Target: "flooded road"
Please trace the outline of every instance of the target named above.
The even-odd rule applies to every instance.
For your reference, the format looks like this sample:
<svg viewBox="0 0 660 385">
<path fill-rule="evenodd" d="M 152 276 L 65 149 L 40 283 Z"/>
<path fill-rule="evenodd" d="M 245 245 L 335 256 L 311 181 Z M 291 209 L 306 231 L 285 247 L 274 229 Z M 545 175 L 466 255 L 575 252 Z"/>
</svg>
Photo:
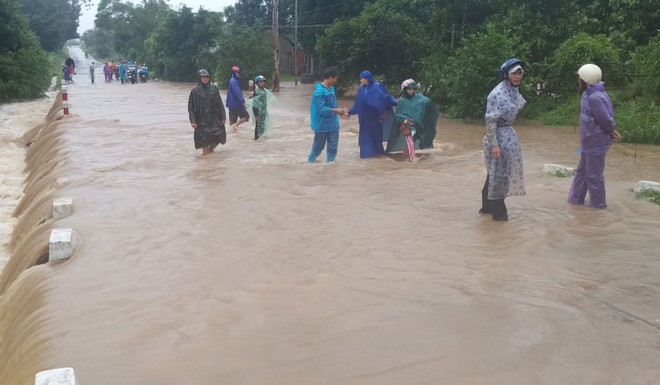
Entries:
<svg viewBox="0 0 660 385">
<path fill-rule="evenodd" d="M 578 138 L 573 129 L 518 124 L 525 164 L 527 196 L 508 199 L 510 222 L 498 223 L 477 213 L 485 172 L 480 149 L 483 126 L 440 120 L 435 150 L 417 165 L 387 157 L 360 161 L 356 135 L 357 119 L 343 122 L 336 164 L 306 164 L 313 136 L 309 126 L 308 105 L 313 86 L 284 84 L 272 116 L 275 128 L 273 138 L 255 143 L 250 122 L 209 157 L 195 151 L 186 109 L 191 85 L 102 83 L 98 81 L 93 86 L 80 74 L 69 92 L 72 117 L 60 125 L 61 161 L 53 171 L 61 184 L 56 195 L 74 198 L 74 214 L 52 226 L 74 228 L 75 252 L 70 262 L 36 266 L 44 292 L 39 325 L 17 338 L 16 350 L 42 340 L 39 368 L 74 367 L 81 385 L 332 384 L 581 384 L 658 384 L 660 373 L 660 206 L 636 199 L 630 188 L 639 179 L 660 180 L 660 148 L 635 146 L 615 145 L 607 158 L 606 175 L 609 209 L 598 211 L 565 203 L 571 180 L 542 175 L 543 163 L 577 164 Z M 24 383 L 16 367 L 3 367 L 0 376 L 12 384 Z"/>
</svg>

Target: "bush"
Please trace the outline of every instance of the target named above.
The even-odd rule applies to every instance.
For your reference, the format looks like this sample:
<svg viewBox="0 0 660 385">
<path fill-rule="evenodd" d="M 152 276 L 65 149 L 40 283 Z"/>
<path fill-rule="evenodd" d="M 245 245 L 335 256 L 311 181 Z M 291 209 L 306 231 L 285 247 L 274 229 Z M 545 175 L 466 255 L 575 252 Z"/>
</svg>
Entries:
<svg viewBox="0 0 660 385">
<path fill-rule="evenodd" d="M 652 98 L 660 102 L 660 66 L 657 64 L 660 63 L 660 33 L 655 37 L 646 45 L 639 47 L 635 52 L 633 58 L 633 63 L 637 73 L 634 83 L 635 88 L 640 89 L 644 96 Z"/>
<path fill-rule="evenodd" d="M 447 115 L 458 118 L 483 118 L 485 112 L 487 95 L 499 81 L 499 67 L 507 58 L 516 57 L 524 61 L 529 47 L 516 35 L 508 35 L 498 32 L 492 24 L 487 24 L 485 32 L 472 34 L 463 41 L 463 46 L 454 52 L 455 54 L 446 59 L 439 55 L 431 56 L 424 61 L 422 82 L 433 85 L 429 94 L 431 98 L 447 106 Z"/>
<path fill-rule="evenodd" d="M 615 105 L 615 119 L 617 126 L 617 130 L 622 136 L 622 141 L 626 142 L 656 144 L 660 144 L 660 107 L 655 101 L 648 98 L 638 98 L 619 105 Z"/>
<path fill-rule="evenodd" d="M 603 73 L 603 80 L 615 85 L 620 85 L 624 79 L 618 74 L 620 69 L 619 52 L 609 40 L 603 35 L 592 36 L 582 32 L 576 34 L 562 43 L 549 60 L 547 86 L 548 91 L 555 95 L 565 95 L 568 91 L 576 89 L 577 79 L 577 71 L 583 64 L 592 63 L 598 65 Z"/>
</svg>

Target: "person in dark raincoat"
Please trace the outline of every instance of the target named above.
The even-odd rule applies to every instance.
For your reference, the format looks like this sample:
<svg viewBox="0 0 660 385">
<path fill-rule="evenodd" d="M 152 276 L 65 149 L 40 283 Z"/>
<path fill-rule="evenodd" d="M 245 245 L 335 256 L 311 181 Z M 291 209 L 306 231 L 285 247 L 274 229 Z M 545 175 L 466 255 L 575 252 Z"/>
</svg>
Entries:
<svg viewBox="0 0 660 385">
<path fill-rule="evenodd" d="M 492 214 L 492 219 L 496 221 L 508 221 L 507 209 L 504 201 L 507 196 L 516 196 L 525 195 L 522 155 L 518 136 L 512 125 L 520 111 L 526 103 L 518 89 L 522 83 L 524 62 L 512 57 L 500 66 L 500 72 L 502 80 L 488 95 L 485 117 L 486 125 L 486 132 L 482 141 L 487 172 L 487 177 L 482 192 L 482 207 L 478 212 L 486 214 Z"/>
<path fill-rule="evenodd" d="M 373 75 L 369 71 L 365 70 L 360 75 L 360 81 L 361 85 L 356 96 L 354 104 L 348 112 L 351 115 L 358 114 L 359 120 L 359 131 L 358 142 L 360 149 L 360 158 L 368 158 L 380 155 L 384 153 L 383 142 L 383 126 L 382 121 L 386 112 L 392 110 L 392 106 L 396 106 L 397 102 L 395 98 L 390 95 L 382 83 L 374 81 Z"/>
<path fill-rule="evenodd" d="M 588 207 L 603 209 L 607 207 L 606 203 L 605 180 L 604 176 L 605 158 L 613 139 L 620 139 L 620 134 L 615 130 L 614 112 L 612 103 L 608 95 L 605 91 L 604 84 L 601 80 L 602 72 L 600 68 L 594 64 L 586 64 L 579 69 L 578 74 L 582 91 L 580 119 L 579 121 L 581 150 L 579 163 L 569 193 L 568 202 L 574 204 L 584 204 Z M 588 191 L 590 200 L 585 200 Z"/>
<path fill-rule="evenodd" d="M 199 80 L 198 84 L 190 93 L 188 104 L 189 119 L 194 132 L 194 143 L 196 149 L 202 148 L 202 155 L 206 155 L 213 152 L 219 144 L 226 144 L 226 133 L 225 129 L 226 117 L 225 110 L 222 99 L 216 86 L 210 83 L 210 74 L 205 69 L 199 70 Z"/>
<path fill-rule="evenodd" d="M 401 85 L 402 93 L 395 112 L 394 125 L 389 137 L 386 151 L 391 152 L 403 149 L 404 156 L 408 156 L 411 162 L 416 163 L 418 160 L 415 151 L 417 141 L 420 149 L 432 148 L 434 139 L 436 135 L 436 124 L 439 117 L 439 111 L 432 101 L 417 91 L 418 86 L 413 79 L 407 79 Z"/>
</svg>

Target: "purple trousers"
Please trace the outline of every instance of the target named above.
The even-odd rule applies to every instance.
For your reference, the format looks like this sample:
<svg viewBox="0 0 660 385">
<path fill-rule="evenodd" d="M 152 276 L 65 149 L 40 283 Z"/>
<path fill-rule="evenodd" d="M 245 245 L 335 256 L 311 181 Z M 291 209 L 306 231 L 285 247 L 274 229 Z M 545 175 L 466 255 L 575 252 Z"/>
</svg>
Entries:
<svg viewBox="0 0 660 385">
<path fill-rule="evenodd" d="M 574 177 L 568 198 L 568 202 L 574 204 L 585 204 L 585 198 L 588 191 L 590 199 L 586 202 L 586 206 L 596 208 L 606 208 L 606 198 L 604 172 L 606 152 L 602 154 L 594 155 L 587 154 L 583 151 L 581 154 L 580 161 Z"/>
</svg>

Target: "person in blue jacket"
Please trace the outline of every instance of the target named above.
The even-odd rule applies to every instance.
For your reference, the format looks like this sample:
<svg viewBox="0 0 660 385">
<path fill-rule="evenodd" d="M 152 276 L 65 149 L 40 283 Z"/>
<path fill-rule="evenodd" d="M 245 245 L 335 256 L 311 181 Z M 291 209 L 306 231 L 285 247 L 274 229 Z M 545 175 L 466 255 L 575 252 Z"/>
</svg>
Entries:
<svg viewBox="0 0 660 385">
<path fill-rule="evenodd" d="M 359 120 L 359 131 L 358 142 L 360 149 L 360 158 L 368 158 L 380 155 L 384 153 L 383 142 L 383 123 L 385 111 L 391 111 L 393 106 L 397 105 L 396 99 L 389 94 L 383 84 L 375 81 L 370 71 L 366 70 L 360 74 L 360 80 L 361 86 L 358 91 L 354 104 L 348 112 L 349 115 L 353 115 L 358 114 Z"/>
<path fill-rule="evenodd" d="M 338 79 L 338 71 L 336 67 L 329 67 L 324 73 L 324 79 L 322 83 L 316 84 L 312 97 L 310 109 L 311 121 L 311 127 L 315 134 L 311 152 L 308 159 L 309 163 L 313 163 L 323 150 L 327 144 L 326 158 L 327 162 L 334 162 L 337 154 L 339 135 L 339 116 L 348 117 L 348 112 L 344 107 L 338 108 L 334 86 Z"/>
<path fill-rule="evenodd" d="M 249 120 L 249 115 L 245 106 L 245 100 L 242 92 L 240 79 L 241 75 L 240 67 L 236 66 L 232 66 L 232 77 L 228 83 L 228 87 L 226 105 L 229 110 L 230 128 L 232 133 L 237 133 L 239 126 Z"/>
<path fill-rule="evenodd" d="M 125 82 L 127 79 L 127 74 L 128 68 L 127 61 L 123 61 L 121 65 L 119 67 L 119 75 L 121 80 L 121 84 L 124 84 L 124 80 Z"/>
</svg>

